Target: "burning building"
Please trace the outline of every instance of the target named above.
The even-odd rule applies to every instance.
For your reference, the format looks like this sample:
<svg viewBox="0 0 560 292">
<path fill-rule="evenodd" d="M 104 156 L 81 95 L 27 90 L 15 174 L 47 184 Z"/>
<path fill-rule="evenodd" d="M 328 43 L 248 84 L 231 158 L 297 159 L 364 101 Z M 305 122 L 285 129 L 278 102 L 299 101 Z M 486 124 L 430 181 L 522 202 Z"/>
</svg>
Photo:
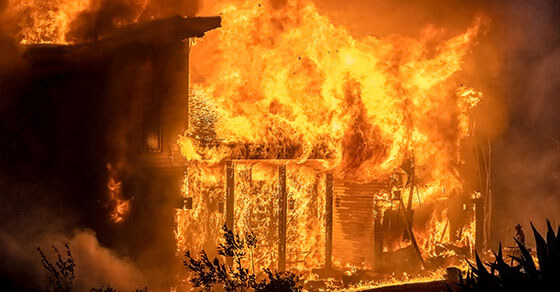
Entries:
<svg viewBox="0 0 560 292">
<path fill-rule="evenodd" d="M 479 164 L 474 157 L 474 140 L 470 139 L 476 125 L 469 114 L 482 97 L 482 93 L 463 85 L 452 77 L 461 69 L 462 61 L 479 32 L 484 21 L 476 18 L 467 31 L 434 46 L 431 42 L 438 33 L 428 29 L 420 39 L 402 38 L 353 38 L 345 28 L 335 26 L 311 4 L 304 1 L 290 1 L 279 7 L 272 5 L 255 5 L 242 1 L 234 5 L 219 6 L 224 22 L 223 27 L 195 45 L 194 59 L 204 61 L 195 68 L 202 76 L 194 81 L 189 101 L 189 126 L 178 142 L 187 161 L 187 173 L 184 183 L 185 207 L 177 211 L 177 234 L 179 250 L 213 250 L 221 233 L 222 224 L 239 233 L 254 233 L 262 240 L 255 251 L 257 267 L 309 271 L 323 269 L 371 269 L 383 271 L 432 269 L 454 256 L 456 261 L 483 247 L 489 214 L 489 191 L 466 185 L 462 177 L 466 163 Z"/>
<path fill-rule="evenodd" d="M 166 266 L 184 252 L 213 251 L 220 242 L 223 225 L 241 234 L 253 233 L 259 240 L 253 253 L 255 269 L 267 268 L 302 272 L 307 278 L 363 270 L 381 273 L 431 271 L 454 264 L 487 247 L 492 206 L 490 146 L 481 147 L 476 139 L 478 126 L 472 114 L 485 96 L 461 77 L 462 65 L 487 25 L 484 17 L 474 17 L 466 30 L 449 37 L 430 25 L 414 38 L 399 35 L 356 37 L 346 28 L 332 23 L 310 0 L 258 2 L 236 1 L 211 5 L 209 14 L 221 17 L 175 17 L 123 25 L 116 29 L 66 44 L 41 44 L 32 36 L 20 40 L 22 56 L 4 87 L 10 98 L 2 103 L 1 145 L 2 174 L 16 186 L 26 183 L 29 174 L 44 174 L 36 189 L 50 190 L 36 200 L 71 210 L 74 225 L 100 230 L 99 239 L 142 264 L 150 263 L 149 270 L 169 271 Z M 177 282 L 175 277 L 156 273 L 153 277 L 166 284 Z M 52 193 L 81 195 L 57 195 L 47 200 Z"/>
</svg>

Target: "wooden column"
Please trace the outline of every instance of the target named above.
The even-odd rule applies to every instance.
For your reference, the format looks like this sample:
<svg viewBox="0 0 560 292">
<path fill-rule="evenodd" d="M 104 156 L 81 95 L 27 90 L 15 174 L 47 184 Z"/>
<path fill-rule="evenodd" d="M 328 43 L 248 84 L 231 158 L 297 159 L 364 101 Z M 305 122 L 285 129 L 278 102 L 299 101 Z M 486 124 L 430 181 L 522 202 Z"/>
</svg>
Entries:
<svg viewBox="0 0 560 292">
<path fill-rule="evenodd" d="M 229 230 L 233 231 L 234 227 L 234 189 L 235 185 L 234 174 L 234 164 L 231 160 L 226 163 L 226 226 Z M 233 263 L 233 257 L 227 257 L 227 264 L 231 266 Z"/>
<path fill-rule="evenodd" d="M 412 203 L 414 194 L 415 180 L 415 162 L 414 155 L 411 159 L 411 164 L 409 178 L 410 176 L 410 187 L 408 201 L 406 208 L 406 213 L 408 214 L 405 219 L 408 223 L 408 225 L 412 226 L 413 215 L 412 208 Z M 409 232 L 405 232 L 403 238 L 403 239 L 407 241 L 411 239 L 412 235 Z"/>
<path fill-rule="evenodd" d="M 373 251 L 373 255 L 374 259 L 373 263 L 376 270 L 378 271 L 383 268 L 383 233 L 382 216 L 383 218 L 382 210 L 377 201 L 374 201 L 374 212 L 375 210 L 374 219 L 374 228 Z"/>
<path fill-rule="evenodd" d="M 326 176 L 326 197 L 325 218 L 326 222 L 325 227 L 325 269 L 329 271 L 332 267 L 332 252 L 333 230 L 333 174 L 329 172 Z"/>
<path fill-rule="evenodd" d="M 407 231 L 410 236 L 410 239 L 413 247 L 423 268 L 426 268 L 426 265 L 423 259 L 422 254 L 416 241 L 415 236 L 412 229 L 412 224 L 406 219 L 411 218 L 412 218 L 411 214 L 410 216 L 404 207 L 402 215 L 404 223 L 405 223 L 405 227 Z M 400 203 L 403 207 L 405 205 L 401 196 Z"/>
<path fill-rule="evenodd" d="M 190 116 L 189 102 L 191 93 L 190 86 L 190 52 L 193 41 L 193 38 L 189 38 L 183 41 L 186 42 L 187 51 L 186 56 L 186 73 L 187 77 L 186 84 L 187 93 L 186 97 L 186 110 L 185 121 L 186 129 L 189 129 L 189 121 L 190 123 L 189 114 Z"/>
<path fill-rule="evenodd" d="M 479 253 L 481 252 L 484 246 L 484 224 L 485 226 L 484 217 L 485 217 L 484 202 L 482 198 L 478 198 L 473 200 L 475 209 L 475 250 Z"/>
<path fill-rule="evenodd" d="M 283 272 L 286 268 L 286 243 L 287 221 L 287 199 L 286 176 L 286 166 L 282 164 L 279 168 L 279 206 L 278 239 L 278 271 Z"/>
</svg>

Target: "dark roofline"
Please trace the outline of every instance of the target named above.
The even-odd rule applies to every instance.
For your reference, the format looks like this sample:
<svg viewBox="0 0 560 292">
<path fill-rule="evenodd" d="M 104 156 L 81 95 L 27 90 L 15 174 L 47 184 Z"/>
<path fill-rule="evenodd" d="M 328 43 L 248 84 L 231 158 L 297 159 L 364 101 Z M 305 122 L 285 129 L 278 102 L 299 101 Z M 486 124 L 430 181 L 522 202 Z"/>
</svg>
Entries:
<svg viewBox="0 0 560 292">
<path fill-rule="evenodd" d="M 221 27 L 221 17 L 217 16 L 209 17 L 190 17 L 186 18 L 178 16 L 170 18 L 137 23 L 125 26 L 118 29 L 106 37 L 100 40 L 100 42 L 115 41 L 120 41 L 143 42 L 147 41 L 152 42 L 159 42 L 163 43 L 181 41 L 193 37 L 202 37 L 208 31 L 216 28 Z"/>
<path fill-rule="evenodd" d="M 221 27 L 221 17 L 217 16 L 211 17 L 190 17 L 186 18 L 178 16 L 170 18 L 130 24 L 117 29 L 102 39 L 92 42 L 66 45 L 60 44 L 35 44 L 23 45 L 24 50 L 23 57 L 32 64 L 45 64 L 64 60 L 79 59 L 85 54 L 90 58 L 105 56 L 120 48 L 146 46 L 167 46 L 171 44 L 177 43 L 192 37 L 202 37 L 208 31 L 216 28 Z"/>
</svg>

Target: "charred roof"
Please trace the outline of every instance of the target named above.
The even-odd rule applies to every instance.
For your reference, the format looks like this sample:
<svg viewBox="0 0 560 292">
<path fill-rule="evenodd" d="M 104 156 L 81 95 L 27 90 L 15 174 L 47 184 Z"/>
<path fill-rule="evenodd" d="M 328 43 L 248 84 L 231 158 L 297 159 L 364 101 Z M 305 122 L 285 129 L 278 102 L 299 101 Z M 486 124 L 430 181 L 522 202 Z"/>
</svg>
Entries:
<svg viewBox="0 0 560 292">
<path fill-rule="evenodd" d="M 157 47 L 168 46 L 192 37 L 202 37 L 208 31 L 221 27 L 221 19 L 219 16 L 209 17 L 190 17 L 186 18 L 178 16 L 175 17 L 132 24 L 124 26 L 114 31 L 110 34 L 93 42 L 73 44 L 35 44 L 25 45 L 25 50 L 23 56 L 31 65 L 47 65 L 64 61 L 70 61 L 75 58 L 81 59 L 86 55 L 90 58 L 102 57 L 107 55 L 116 50 L 126 49 L 128 47 L 134 48 L 145 47 Z"/>
</svg>

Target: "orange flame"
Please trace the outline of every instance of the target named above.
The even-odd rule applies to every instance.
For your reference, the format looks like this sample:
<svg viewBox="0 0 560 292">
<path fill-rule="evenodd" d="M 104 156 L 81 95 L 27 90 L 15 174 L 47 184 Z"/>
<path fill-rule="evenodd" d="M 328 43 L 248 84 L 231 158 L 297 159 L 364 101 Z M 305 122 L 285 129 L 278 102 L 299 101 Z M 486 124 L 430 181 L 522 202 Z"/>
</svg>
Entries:
<svg viewBox="0 0 560 292">
<path fill-rule="evenodd" d="M 334 26 L 307 1 L 289 1 L 284 8 L 274 9 L 266 4 L 256 5 L 250 1 L 242 1 L 237 4 L 230 4 L 217 8 L 223 16 L 223 28 L 211 33 L 194 46 L 193 60 L 208 60 L 196 68 L 204 74 L 205 81 L 194 83 L 192 102 L 200 103 L 215 120 L 210 126 L 222 145 L 237 143 L 277 145 L 300 145 L 293 158 L 302 163 L 315 157 L 328 158 L 324 163 L 325 169 L 334 170 L 338 177 L 363 182 L 388 174 L 403 163 L 412 148 L 420 167 L 430 164 L 429 171 L 421 176 L 438 181 L 436 189 L 459 185 L 456 175 L 447 169 L 459 161 L 457 146 L 466 125 L 457 125 L 458 116 L 462 110 L 462 99 L 453 93 L 459 85 L 450 77 L 458 71 L 471 42 L 478 32 L 480 23 L 478 19 L 468 31 L 439 45 L 430 53 L 428 44 L 437 32 L 427 31 L 420 40 L 395 36 L 384 39 L 369 37 L 362 39 L 353 38 L 344 28 Z M 191 160 L 207 159 L 217 162 L 236 154 L 224 146 L 207 150 L 196 138 L 195 128 L 180 140 L 184 156 Z M 446 137 L 450 128 L 455 128 L 454 137 Z M 278 153 L 268 153 L 268 157 L 279 157 Z"/>
<path fill-rule="evenodd" d="M 129 211 L 130 207 L 130 201 L 123 198 L 122 191 L 122 182 L 116 177 L 116 173 L 110 163 L 106 165 L 109 172 L 109 176 L 107 184 L 108 193 L 109 199 L 109 203 L 111 207 L 110 219 L 116 223 L 123 222 L 124 218 Z"/>
<path fill-rule="evenodd" d="M 70 28 L 71 22 L 79 13 L 89 9 L 90 0 L 56 0 L 24 1 L 20 0 L 18 1 L 9 1 L 8 16 L 16 20 L 18 33 L 17 37 L 22 44 L 46 43 L 67 44 L 66 34 Z"/>
<path fill-rule="evenodd" d="M 179 226 L 191 228 L 211 237 L 218 234 L 225 215 L 213 210 L 213 202 L 223 201 L 224 171 L 222 161 L 253 158 L 266 159 L 254 164 L 238 161 L 236 174 L 235 229 L 241 232 L 257 230 L 257 236 L 263 238 L 257 266 L 270 267 L 276 259 L 275 235 L 269 235 L 275 224 L 277 179 L 273 174 L 260 174 L 263 180 L 255 179 L 257 172 L 280 163 L 288 163 L 288 191 L 295 204 L 289 212 L 288 235 L 298 236 L 287 241 L 300 245 L 291 247 L 293 254 L 288 256 L 291 268 L 308 271 L 321 266 L 324 256 L 323 210 L 324 191 L 311 191 L 319 174 L 329 171 L 339 180 L 361 183 L 391 176 L 409 157 L 414 156 L 418 200 L 413 199 L 413 208 L 427 202 L 442 206 L 445 199 L 463 192 L 459 169 L 463 163 L 460 153 L 461 141 L 470 135 L 469 112 L 482 97 L 482 93 L 463 86 L 454 78 L 480 29 L 482 19 L 477 18 L 467 32 L 432 46 L 441 32 L 429 26 L 418 39 L 400 36 L 354 38 L 345 28 L 333 25 L 327 17 L 321 15 L 309 0 L 291 0 L 281 7 L 250 1 L 236 1 L 211 7 L 209 14 L 221 14 L 222 28 L 210 33 L 194 45 L 192 53 L 195 68 L 202 76 L 194 78 L 190 101 L 190 128 L 178 141 L 183 154 L 189 162 L 190 173 L 188 190 L 196 203 L 191 213 L 183 211 L 178 217 Z M 434 247 L 450 241 L 446 224 L 448 219 L 446 208 L 434 208 L 432 218 L 416 232 L 424 256 L 429 257 L 442 252 Z M 465 246 L 473 246 L 474 221 L 471 217 L 457 240 Z M 209 244 L 199 237 L 188 240 L 180 236 L 179 249 L 198 250 Z M 403 190 L 404 202 L 409 192 Z M 260 211 L 271 216 L 257 215 Z M 214 175 L 207 176 L 210 169 Z"/>
<path fill-rule="evenodd" d="M 269 159 L 289 158 L 295 161 L 293 180 L 288 182 L 289 193 L 298 203 L 290 213 L 293 219 L 287 229 L 298 236 L 293 268 L 308 269 L 319 266 L 324 255 L 316 248 L 324 243 L 322 230 L 323 210 L 318 210 L 317 216 L 311 215 L 314 205 L 321 206 L 323 192 L 314 193 L 309 187 L 316 179 L 315 174 L 306 174 L 304 163 L 322 172 L 332 171 L 337 179 L 358 182 L 365 182 L 390 175 L 414 154 L 419 201 L 438 201 L 463 190 L 458 170 L 462 163 L 459 150 L 461 141 L 469 135 L 469 111 L 482 97 L 482 93 L 459 85 L 452 76 L 461 69 L 462 60 L 479 30 L 482 21 L 478 18 L 466 32 L 432 47 L 428 46 L 439 32 L 429 27 L 419 39 L 398 36 L 354 38 L 344 28 L 335 26 L 308 1 L 294 0 L 279 8 L 242 0 L 212 8 L 223 17 L 223 28 L 210 33 L 193 48 L 193 59 L 199 61 L 196 71 L 204 73 L 203 79 L 194 83 L 191 98 L 191 127 L 178 141 L 191 169 L 200 174 L 190 180 L 193 199 L 201 203 L 191 214 L 185 213 L 179 218 L 195 228 L 197 220 L 213 221 L 205 223 L 206 234 L 215 234 L 223 222 L 223 215 L 204 208 L 223 193 L 224 178 L 210 182 L 200 169 L 212 169 L 223 172 L 221 161 L 251 156 Z M 275 218 L 260 218 L 254 213 L 267 206 L 274 206 L 275 180 L 271 174 L 254 196 L 255 186 L 246 186 L 248 180 L 236 180 L 236 193 L 243 195 L 236 197 L 236 230 L 245 231 L 271 227 Z M 419 234 L 419 245 L 424 247 L 424 254 L 429 256 L 437 243 L 450 241 L 443 224 L 448 220 L 446 212 L 439 210 Z M 265 246 L 261 253 L 267 256 L 257 261 L 264 267 L 269 267 L 276 257 L 274 248 Z M 463 230 L 462 240 L 471 247 L 474 230 L 474 219 Z M 200 249 L 204 244 L 203 239 L 178 244 L 183 248 Z M 238 162 L 239 176 L 253 167 Z M 307 259 L 306 250 L 313 254 L 300 265 L 295 258 Z M 273 242 L 264 231 L 262 236 Z"/>
</svg>

